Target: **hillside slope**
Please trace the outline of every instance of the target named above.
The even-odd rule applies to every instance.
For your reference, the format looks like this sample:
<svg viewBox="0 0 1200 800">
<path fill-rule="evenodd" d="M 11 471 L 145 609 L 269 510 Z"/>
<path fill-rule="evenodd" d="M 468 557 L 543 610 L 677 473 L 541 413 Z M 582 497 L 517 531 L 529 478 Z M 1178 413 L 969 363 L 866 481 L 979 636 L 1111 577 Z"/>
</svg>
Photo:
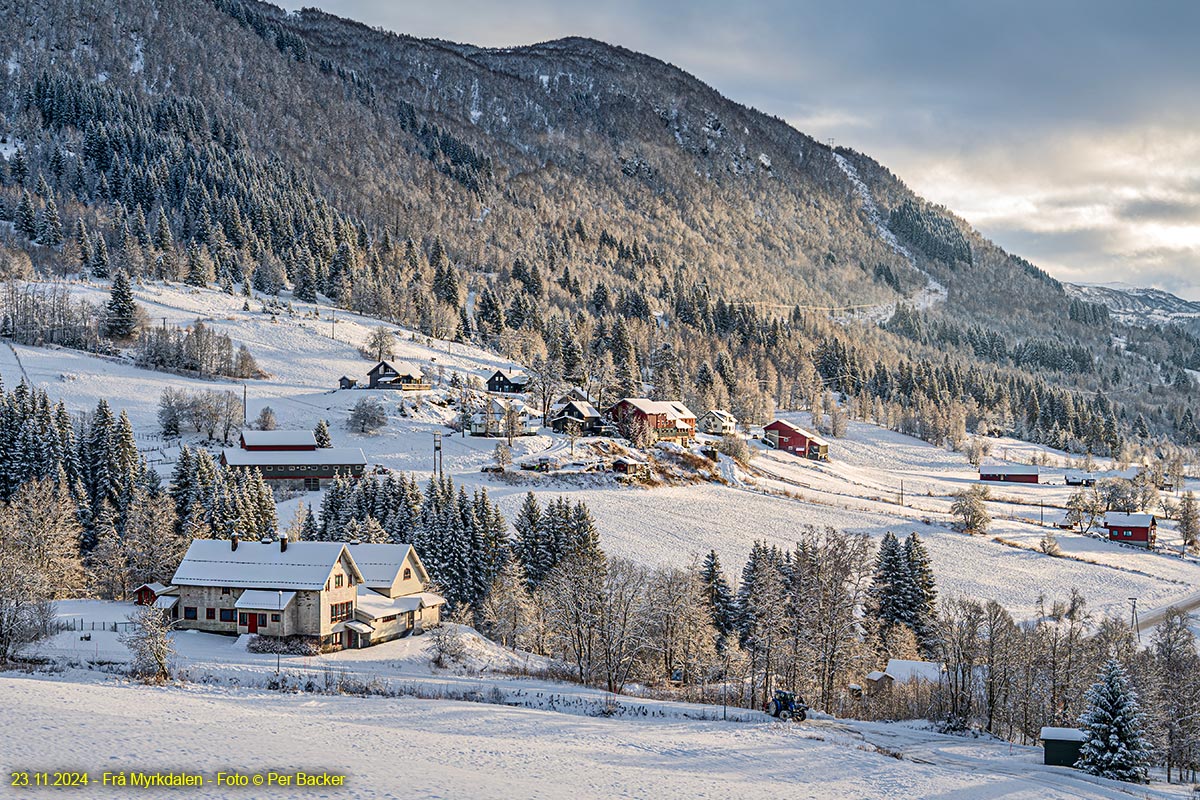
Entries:
<svg viewBox="0 0 1200 800">
<path fill-rule="evenodd" d="M 950 212 L 913 194 L 898 177 L 864 154 L 828 147 L 775 118 L 738 104 L 672 64 L 593 40 L 572 38 L 501 50 L 406 37 L 309 9 L 294 14 L 254 0 L 119 0 L 0 0 L 7 25 L 0 33 L 0 144 L 7 155 L 0 178 L 1 266 L 10 274 L 126 271 L 152 278 L 252 285 L 266 295 L 290 288 L 307 300 L 322 292 L 342 307 L 406 322 L 432 335 L 478 341 L 524 364 L 542 355 L 574 375 L 606 373 L 628 393 L 642 380 L 701 406 L 730 406 L 752 420 L 804 404 L 826 388 L 955 417 L 957 404 L 970 424 L 1017 430 L 1030 403 L 1087 410 L 1076 420 L 1068 410 L 1020 432 L 1049 442 L 1102 451 L 1115 449 L 1139 412 L 1153 431 L 1186 442 L 1200 433 L 1184 423 L 1200 348 L 1194 337 L 1167 339 L 1153 332 L 1135 360 L 1110 346 L 1125 327 L 1026 261 L 999 249 Z M 957 370 L 982 365 L 979 377 L 895 390 L 893 371 L 943 372 L 948 359 Z"/>
</svg>

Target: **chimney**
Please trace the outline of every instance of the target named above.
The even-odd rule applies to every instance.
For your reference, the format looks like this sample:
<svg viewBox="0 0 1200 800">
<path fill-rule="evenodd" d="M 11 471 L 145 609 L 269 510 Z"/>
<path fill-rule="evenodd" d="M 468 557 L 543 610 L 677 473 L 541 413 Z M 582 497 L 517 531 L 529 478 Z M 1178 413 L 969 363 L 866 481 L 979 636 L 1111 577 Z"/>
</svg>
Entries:
<svg viewBox="0 0 1200 800">
<path fill-rule="evenodd" d="M 351 545 L 357 545 L 361 543 L 361 540 L 360 540 L 356 538 L 349 541 L 350 546 Z"/>
<path fill-rule="evenodd" d="M 286 552 L 288 545 L 288 540 L 287 535 L 281 533 L 278 537 L 280 548 L 280 552 Z"/>
<path fill-rule="evenodd" d="M 236 551 L 238 547 L 239 541 L 239 534 L 235 532 L 231 536 L 231 551 Z"/>
</svg>

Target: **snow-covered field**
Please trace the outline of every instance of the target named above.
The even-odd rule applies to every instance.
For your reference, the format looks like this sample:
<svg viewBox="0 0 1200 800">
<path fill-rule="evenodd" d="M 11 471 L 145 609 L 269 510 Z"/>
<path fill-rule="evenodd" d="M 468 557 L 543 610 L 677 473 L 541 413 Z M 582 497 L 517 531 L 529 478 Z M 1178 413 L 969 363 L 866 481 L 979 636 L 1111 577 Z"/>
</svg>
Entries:
<svg viewBox="0 0 1200 800">
<path fill-rule="evenodd" d="M 987 537 L 967 537 L 948 528 L 951 493 L 977 483 L 977 473 L 962 455 L 865 423 L 851 423 L 847 436 L 833 441 L 829 463 L 817 463 L 761 448 L 748 473 L 723 463 L 728 484 L 706 483 L 650 489 L 621 486 L 606 476 L 577 476 L 571 480 L 525 474 L 519 480 L 503 481 L 478 471 L 491 459 L 495 440 L 450 434 L 445 425 L 454 412 L 431 402 L 443 391 L 414 396 L 399 392 L 334 389 L 341 374 L 361 378 L 372 364 L 357 349 L 378 321 L 339 312 L 334 326 L 329 309 L 296 303 L 294 314 L 264 315 L 258 302 L 243 312 L 243 298 L 209 290 L 154 284 L 136 288 L 137 298 L 152 319 L 181 324 L 200 319 L 249 347 L 270 378 L 246 382 L 250 418 L 270 404 L 281 428 L 311 428 L 320 417 L 330 420 L 335 446 L 361 446 L 371 463 L 426 476 L 432 467 L 433 432 L 443 432 L 444 469 L 467 486 L 487 485 L 511 520 L 526 490 L 585 500 L 596 517 L 606 551 L 650 564 L 687 562 L 715 548 L 729 571 L 736 573 L 755 538 L 790 547 L 802 525 L 828 525 L 879 536 L 889 529 L 901 536 L 915 530 L 928 541 L 943 594 L 995 599 L 1024 619 L 1034 615 L 1039 595 L 1051 599 L 1079 587 L 1094 613 L 1125 616 L 1131 596 L 1147 614 L 1175 603 L 1199 603 L 1200 565 L 1175 555 L 1145 552 L 1068 532 L 1055 532 L 1066 559 L 1034 552 L 1044 533 L 1059 518 L 1070 491 L 1062 479 L 1068 456 L 1017 440 L 990 439 L 989 460 L 1029 461 L 1043 454 L 1060 466 L 1044 468 L 1053 485 L 992 485 L 994 525 Z M 128 361 L 99 358 L 76 351 L 0 346 L 0 373 L 9 387 L 24 375 L 76 410 L 90 409 L 101 396 L 129 413 L 148 451 L 163 444 L 155 440 L 157 399 L 164 385 L 242 391 L 237 381 L 206 381 L 138 368 Z M 397 358 L 418 363 L 439 385 L 456 373 L 481 380 L 510 362 L 478 348 L 428 339 L 397 328 Z M 389 425 L 376 435 L 363 436 L 346 431 L 344 421 L 352 404 L 367 393 L 378 395 L 391 410 Z M 545 433 L 516 440 L 516 461 L 532 454 L 567 452 L 564 438 Z M 311 494 L 280 503 L 280 519 L 287 522 L 300 502 L 318 505 L 319 495 Z M 106 299 L 106 287 L 75 284 L 71 290 L 97 303 Z M 158 469 L 169 474 L 172 451 L 164 449 Z M 1174 532 L 1165 524 L 1159 540 L 1170 545 Z M 803 425 L 807 415 L 787 414 Z"/>
<path fill-rule="evenodd" d="M 0 677 L 0 714 L 21 721 L 22 735 L 0 737 L 0 761 L 6 769 L 88 770 L 93 778 L 90 787 L 54 790 L 54 796 L 85 798 L 153 796 L 96 785 L 102 771 L 186 771 L 214 780 L 219 770 L 244 774 L 326 772 L 347 776 L 344 788 L 220 787 L 211 782 L 201 788 L 173 790 L 180 797 L 331 798 L 839 798 L 960 798 L 966 800 L 1130 797 L 1111 782 L 1092 782 L 1072 771 L 1039 766 L 1039 749 L 970 742 L 888 726 L 857 727 L 831 721 L 799 725 L 663 719 L 610 719 L 480 703 L 286 694 L 247 689 L 167 688 L 5 676 Z M 882 755 L 870 741 L 884 739 L 891 750 L 920 749 L 921 762 Z M 1136 797 L 1184 796 L 1140 788 Z"/>
</svg>

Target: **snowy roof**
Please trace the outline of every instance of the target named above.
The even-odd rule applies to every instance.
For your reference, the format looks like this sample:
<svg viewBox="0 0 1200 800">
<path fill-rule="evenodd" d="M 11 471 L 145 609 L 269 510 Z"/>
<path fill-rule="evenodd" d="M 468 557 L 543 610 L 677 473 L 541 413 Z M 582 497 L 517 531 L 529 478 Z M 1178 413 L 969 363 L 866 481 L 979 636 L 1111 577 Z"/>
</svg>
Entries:
<svg viewBox="0 0 1200 800">
<path fill-rule="evenodd" d="M 657 401 L 644 398 L 624 398 L 615 405 L 619 405 L 622 402 L 627 403 L 646 415 L 664 415 L 669 419 L 678 422 L 682 422 L 686 419 L 694 419 L 696 415 L 682 403 L 677 401 Z"/>
<path fill-rule="evenodd" d="M 238 448 L 225 448 L 222 452 L 225 463 L 231 466 L 243 466 L 247 467 L 264 466 L 335 465 L 364 465 L 368 462 L 361 448 L 322 448 L 314 450 L 280 451 L 249 451 Z"/>
<path fill-rule="evenodd" d="M 317 444 L 314 433 L 309 430 L 272 430 L 268 431 L 248 430 L 242 430 L 241 437 L 246 447 L 283 447 L 306 446 L 316 448 Z"/>
<path fill-rule="evenodd" d="M 881 671 L 876 670 L 872 671 L 866 675 L 866 679 L 872 681 L 878 681 L 884 677 L 885 677 L 885 673 Z"/>
<path fill-rule="evenodd" d="M 563 415 L 568 408 L 574 408 L 578 413 L 578 415 L 584 418 L 596 418 L 600 417 L 599 411 L 589 402 L 581 400 L 573 400 L 558 407 L 556 410 L 555 419 Z"/>
<path fill-rule="evenodd" d="M 1085 742 L 1088 737 L 1086 732 L 1075 728 L 1049 727 L 1042 727 L 1038 738 L 1042 740 L 1072 741 Z"/>
<path fill-rule="evenodd" d="M 411 544 L 353 543 L 348 546 L 355 562 L 363 576 L 365 586 L 372 588 L 387 588 L 391 586 L 407 559 L 412 548 Z"/>
<path fill-rule="evenodd" d="M 165 585 L 159 582 L 152 582 L 143 584 L 135 589 L 135 593 L 145 588 L 151 590 L 156 595 L 161 595 L 165 591 L 171 587 Z"/>
<path fill-rule="evenodd" d="M 621 463 L 634 466 L 646 466 L 647 462 L 628 456 L 623 455 L 614 459 L 612 463 Z"/>
<path fill-rule="evenodd" d="M 361 634 L 368 634 L 374 632 L 374 628 L 368 624 L 357 620 L 348 620 L 344 626 Z"/>
<path fill-rule="evenodd" d="M 767 429 L 778 426 L 787 428 L 803 436 L 810 441 L 820 445 L 828 446 L 829 442 L 818 435 L 786 420 L 781 419 L 777 419 L 763 428 Z"/>
<path fill-rule="evenodd" d="M 161 596 L 156 598 L 155 602 L 153 603 L 154 607 L 164 609 L 171 609 L 177 604 L 180 598 L 177 596 Z"/>
<path fill-rule="evenodd" d="M 1132 514 L 1112 512 L 1108 512 L 1105 516 L 1105 527 L 1120 527 L 1124 526 L 1135 527 L 1148 527 L 1155 522 L 1155 515 L 1146 513 L 1136 513 Z"/>
<path fill-rule="evenodd" d="M 286 608 L 296 596 L 294 591 L 265 590 L 249 589 L 242 593 L 235 604 L 235 608 L 246 609 L 280 611 Z"/>
<path fill-rule="evenodd" d="M 913 660 L 889 659 L 885 672 L 889 676 L 898 682 L 905 683 L 914 679 L 922 681 L 938 682 L 944 669 L 942 663 Z"/>
<path fill-rule="evenodd" d="M 406 361 L 386 361 L 381 361 L 372 368 L 368 373 L 374 373 L 382 367 L 385 367 L 398 376 L 404 376 L 418 378 L 423 377 L 423 372 L 419 365 Z"/>
<path fill-rule="evenodd" d="M 710 416 L 717 418 L 723 422 L 736 423 L 736 418 L 729 412 L 722 409 L 712 409 L 705 413 L 702 418 Z"/>
<path fill-rule="evenodd" d="M 374 619 L 379 619 L 387 616 L 416 611 L 422 608 L 442 605 L 446 601 L 439 595 L 428 592 L 421 592 L 399 597 L 389 598 L 361 584 L 358 589 L 356 609 Z"/>
<path fill-rule="evenodd" d="M 346 546 L 338 542 L 290 542 L 284 552 L 276 540 L 267 544 L 256 542 L 242 542 L 235 551 L 230 540 L 221 539 L 205 540 L 193 540 L 172 581 L 177 585 L 234 587 L 303 590 L 321 590 Z M 349 555 L 356 577 L 362 578 L 357 566 Z"/>
<path fill-rule="evenodd" d="M 1039 467 L 1036 465 L 1024 465 L 1018 464 L 1014 465 L 994 464 L 980 465 L 979 470 L 980 474 L 1017 475 L 1039 475 Z"/>
<path fill-rule="evenodd" d="M 528 382 L 529 377 L 519 370 L 510 370 L 498 369 L 493 375 L 493 377 L 498 374 L 506 379 L 509 383 L 516 384 L 524 384 Z"/>
</svg>

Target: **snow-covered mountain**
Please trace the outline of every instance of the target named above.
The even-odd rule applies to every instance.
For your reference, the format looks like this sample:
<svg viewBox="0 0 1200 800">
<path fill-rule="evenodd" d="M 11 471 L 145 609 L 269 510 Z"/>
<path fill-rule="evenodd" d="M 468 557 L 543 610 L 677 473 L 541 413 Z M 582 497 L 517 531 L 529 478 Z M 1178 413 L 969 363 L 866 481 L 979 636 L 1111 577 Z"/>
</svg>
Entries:
<svg viewBox="0 0 1200 800">
<path fill-rule="evenodd" d="M 1098 284 L 1064 284 L 1069 295 L 1107 307 L 1111 315 L 1123 323 L 1142 326 L 1148 324 L 1186 324 L 1192 326 L 1200 325 L 1200 302 L 1189 301 L 1160 289 L 1140 287 L 1118 282 Z"/>
</svg>

